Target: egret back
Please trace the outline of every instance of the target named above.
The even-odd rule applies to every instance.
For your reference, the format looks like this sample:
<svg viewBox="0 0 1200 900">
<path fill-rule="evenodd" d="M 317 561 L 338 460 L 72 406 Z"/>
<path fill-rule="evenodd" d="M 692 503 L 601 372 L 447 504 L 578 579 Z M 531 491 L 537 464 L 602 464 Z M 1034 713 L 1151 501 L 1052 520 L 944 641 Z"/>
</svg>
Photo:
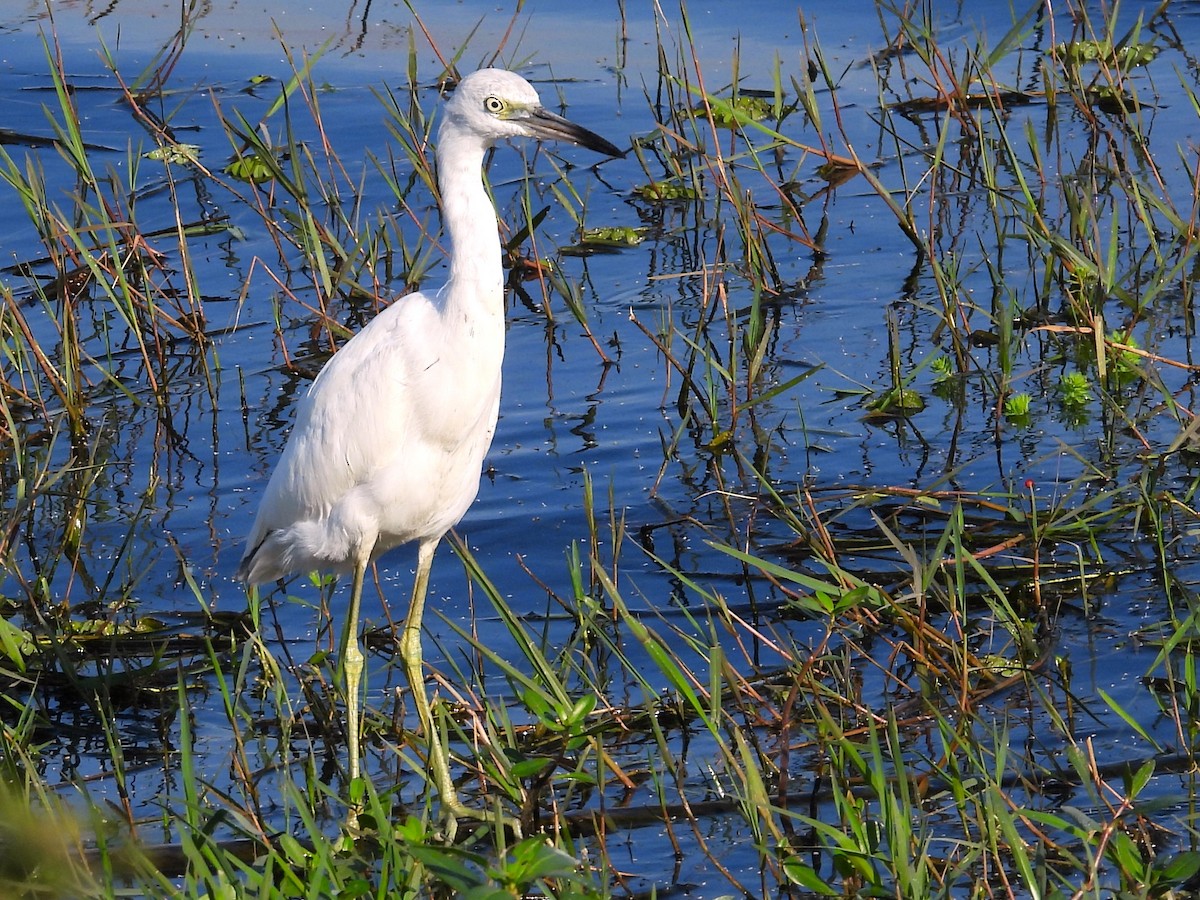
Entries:
<svg viewBox="0 0 1200 900">
<path fill-rule="evenodd" d="M 360 558 L 371 558 L 406 541 L 441 536 L 462 517 L 477 493 L 483 461 L 495 431 L 504 337 L 502 311 L 465 317 L 449 299 L 451 282 L 435 300 L 421 293 L 405 296 L 383 311 L 331 358 L 298 406 L 293 432 L 266 489 L 238 575 L 253 584 L 271 581 L 289 574 L 319 570 L 350 571 Z"/>
</svg>

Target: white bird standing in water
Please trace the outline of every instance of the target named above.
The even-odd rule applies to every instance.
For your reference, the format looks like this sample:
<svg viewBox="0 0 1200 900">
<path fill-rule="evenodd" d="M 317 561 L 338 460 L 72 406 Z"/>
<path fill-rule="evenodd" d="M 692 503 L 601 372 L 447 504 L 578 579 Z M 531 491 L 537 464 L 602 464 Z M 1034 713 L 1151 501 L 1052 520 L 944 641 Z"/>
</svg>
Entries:
<svg viewBox="0 0 1200 900">
<path fill-rule="evenodd" d="M 236 577 L 254 586 L 294 574 L 325 570 L 352 573 L 352 588 L 340 649 L 345 674 L 351 779 L 359 774 L 360 690 L 363 661 L 357 634 L 361 595 L 368 566 L 385 551 L 413 540 L 419 544 L 416 578 L 399 648 L 429 749 L 428 765 L 445 810 L 451 817 L 470 813 L 458 799 L 432 717 L 423 677 L 421 625 L 430 568 L 439 539 L 462 518 L 477 494 L 484 457 L 492 441 L 498 414 L 505 335 L 503 276 L 496 212 L 483 185 L 481 169 L 486 151 L 502 138 L 560 139 L 617 157 L 622 153 L 605 139 L 544 109 L 534 88 L 524 78 L 505 70 L 483 69 L 464 77 L 445 106 L 435 148 L 442 217 L 451 244 L 449 280 L 437 294 L 409 293 L 382 311 L 328 361 L 297 408 L 295 424 L 259 508 Z"/>
</svg>

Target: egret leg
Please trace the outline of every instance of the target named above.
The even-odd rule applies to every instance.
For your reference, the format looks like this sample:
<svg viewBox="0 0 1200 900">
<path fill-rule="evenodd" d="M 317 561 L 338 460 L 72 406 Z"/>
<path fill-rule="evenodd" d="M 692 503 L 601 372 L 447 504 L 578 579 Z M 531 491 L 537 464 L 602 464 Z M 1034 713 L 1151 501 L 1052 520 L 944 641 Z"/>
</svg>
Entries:
<svg viewBox="0 0 1200 900">
<path fill-rule="evenodd" d="M 443 805 L 451 815 L 458 816 L 469 812 L 458 799 L 449 770 L 447 756 L 434 722 L 424 680 L 421 629 L 429 576 L 434 554 L 441 538 L 420 540 L 416 573 L 412 596 L 401 639 L 400 651 L 404 659 L 407 680 L 416 705 L 421 729 L 428 743 L 429 765 L 433 781 Z"/>
<path fill-rule="evenodd" d="M 401 640 L 400 651 L 404 658 L 407 679 L 416 705 L 421 728 L 427 741 L 430 776 L 438 793 L 447 827 L 447 836 L 452 842 L 456 833 L 459 817 L 487 821 L 492 818 L 487 812 L 467 807 L 460 801 L 449 770 L 447 748 L 443 746 L 439 732 L 434 721 L 424 679 L 421 634 L 422 620 L 431 565 L 440 538 L 421 540 L 418 549 L 418 561 L 413 593 Z M 506 817 L 501 817 L 500 822 L 519 837 L 522 829 L 519 823 Z"/>
<path fill-rule="evenodd" d="M 364 559 L 357 562 L 354 569 L 351 594 L 346 620 L 342 634 L 342 644 L 340 653 L 346 686 L 347 722 L 349 753 L 349 773 L 351 781 L 359 777 L 361 712 L 360 702 L 361 692 L 361 678 L 364 666 L 364 658 L 359 646 L 358 635 L 358 622 L 361 597 L 368 561 Z"/>
</svg>

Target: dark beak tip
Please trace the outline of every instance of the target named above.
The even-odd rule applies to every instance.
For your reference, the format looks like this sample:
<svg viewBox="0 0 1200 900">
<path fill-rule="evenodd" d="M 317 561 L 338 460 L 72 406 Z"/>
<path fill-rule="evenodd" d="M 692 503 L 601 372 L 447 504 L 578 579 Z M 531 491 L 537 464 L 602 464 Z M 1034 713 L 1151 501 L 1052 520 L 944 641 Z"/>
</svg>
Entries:
<svg viewBox="0 0 1200 900">
<path fill-rule="evenodd" d="M 623 158 L 628 151 L 622 150 L 602 136 L 585 128 L 577 126 L 580 145 L 611 157 Z"/>
<path fill-rule="evenodd" d="M 609 141 L 601 136 L 584 128 L 577 126 L 572 142 L 578 145 L 610 157 L 624 158 L 627 152 L 619 149 Z"/>
<path fill-rule="evenodd" d="M 607 155 L 614 158 L 625 158 L 629 150 L 621 150 L 606 140 L 602 146 L 592 148 Z"/>
<path fill-rule="evenodd" d="M 624 158 L 629 150 L 621 150 L 605 138 L 578 124 L 541 108 L 533 113 L 534 119 L 541 127 L 534 130 L 539 132 L 536 136 L 553 140 L 563 140 L 611 157 Z"/>
</svg>

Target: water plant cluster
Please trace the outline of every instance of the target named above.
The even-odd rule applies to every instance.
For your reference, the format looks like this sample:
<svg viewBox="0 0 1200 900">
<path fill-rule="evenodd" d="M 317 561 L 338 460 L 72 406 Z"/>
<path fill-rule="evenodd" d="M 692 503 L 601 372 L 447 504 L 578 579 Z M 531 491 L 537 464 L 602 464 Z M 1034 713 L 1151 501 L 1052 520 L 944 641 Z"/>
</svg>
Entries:
<svg viewBox="0 0 1200 900">
<path fill-rule="evenodd" d="M 235 90 L 187 91 L 177 77 L 191 25 L 134 76 L 104 44 L 106 121 L 80 112 L 89 100 L 46 31 L 45 128 L 0 143 L 0 187 L 9 215 L 0 285 L 0 894 L 31 897 L 618 896 L 1188 896 L 1200 886 L 1195 745 L 1200 725 L 1196 663 L 1197 428 L 1194 294 L 1200 156 L 1185 136 L 1200 117 L 1200 71 L 1171 8 L 1020 5 L 998 32 L 948 29 L 930 2 L 877 2 L 877 52 L 845 64 L 799 12 L 794 45 L 766 65 L 733 55 L 718 82 L 687 7 L 652 9 L 653 64 L 612 66 L 625 118 L 582 120 L 632 151 L 599 167 L 557 148 L 489 167 L 511 274 L 509 398 L 542 381 L 549 409 L 537 438 L 521 428 L 519 400 L 504 408 L 490 485 L 519 480 L 516 456 L 539 453 L 575 497 L 571 515 L 518 513 L 488 542 L 490 500 L 442 558 L 441 619 L 430 626 L 430 684 L 463 799 L 495 816 L 444 840 L 387 613 L 365 633 L 371 668 L 364 777 L 348 782 L 333 636 L 324 624 L 345 589 L 319 576 L 247 599 L 228 583 L 245 517 L 282 441 L 294 399 L 328 357 L 393 294 L 433 282 L 442 255 L 431 147 L 438 87 L 476 58 L 518 68 L 536 63 L 514 35 L 447 55 L 420 20 L 438 62 L 413 48 L 397 80 L 345 115 L 386 121 L 388 146 L 365 148 L 326 112 L 339 92 L 323 82 L 321 54 L 293 57 L 286 77 L 247 76 Z M 838 327 L 861 338 L 849 349 L 813 338 L 835 285 L 877 286 L 897 269 L 899 289 L 844 306 Z M 611 408 L 637 404 L 650 423 L 637 439 L 602 434 Z M 409 575 L 380 566 L 375 593 L 401 610 Z M 858 239 L 886 246 L 853 271 L 838 269 Z M 584 371 L 584 400 L 552 387 Z M 560 539 L 550 559 L 521 547 Z"/>
</svg>

